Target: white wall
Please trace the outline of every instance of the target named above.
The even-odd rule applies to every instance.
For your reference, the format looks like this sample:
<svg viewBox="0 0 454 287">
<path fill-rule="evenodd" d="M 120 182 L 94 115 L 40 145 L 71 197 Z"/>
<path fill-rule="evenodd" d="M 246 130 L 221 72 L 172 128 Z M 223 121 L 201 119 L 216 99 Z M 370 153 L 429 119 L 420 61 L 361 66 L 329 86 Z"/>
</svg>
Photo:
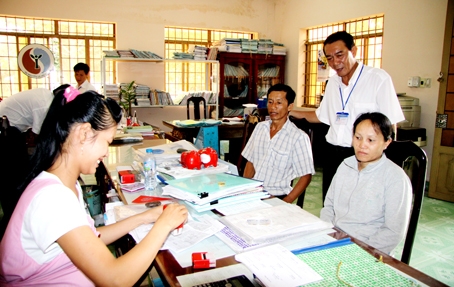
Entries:
<svg viewBox="0 0 454 287">
<path fill-rule="evenodd" d="M 27 0 L 0 0 L 0 14 L 12 15 L 94 21 L 116 22 L 117 26 L 117 49 L 129 49 L 148 50 L 164 57 L 164 26 L 171 26 L 210 28 L 228 30 L 258 32 L 260 38 L 267 38 L 276 39 L 279 33 L 274 24 L 274 2 L 270 0 L 233 0 L 227 1 L 193 0 L 189 1 L 175 0 L 158 1 L 140 0 L 125 1 L 121 0 L 80 0 L 71 2 L 59 0 L 44 0 L 34 6 Z M 129 82 L 134 80 L 138 83 L 145 84 L 157 89 L 164 89 L 164 64 L 136 63 L 131 64 L 119 63 L 118 76 L 118 82 Z"/>
<path fill-rule="evenodd" d="M 146 0 L 100 0 L 96 1 L 82 0 L 71 2 L 59 0 L 43 0 L 33 5 L 27 0 L 0 0 L 0 10 L 1 14 L 53 18 L 117 22 L 117 49 L 130 49 L 149 50 L 164 55 L 164 26 L 176 26 L 209 28 L 258 32 L 259 38 L 269 38 L 275 41 L 284 43 L 288 49 L 286 68 L 286 82 L 296 90 L 300 90 L 298 77 L 301 73 L 298 54 L 302 51 L 302 31 L 309 27 L 383 13 L 385 17 L 383 67 L 392 77 L 397 91 L 419 98 L 422 107 L 421 124 L 427 131 L 428 142 L 425 148 L 430 160 L 432 154 L 436 108 L 439 86 L 436 79 L 440 70 L 447 0 L 349 0 L 343 1 L 327 0 L 323 1 L 303 0 L 240 0 L 222 1 L 200 0 L 185 1 L 181 0 L 152 1 Z M 160 89 L 164 88 L 163 65 L 139 64 L 120 66 L 118 81 L 136 81 Z M 432 79 L 432 88 L 409 89 L 406 84 L 408 76 L 419 76 Z"/>
<path fill-rule="evenodd" d="M 370 0 L 350 0 L 344 1 L 326 0 L 322 2 L 306 0 L 287 0 L 279 2 L 276 11 L 276 15 L 283 15 L 281 19 L 283 23 L 281 38 L 290 51 L 287 58 L 287 69 L 286 78 L 289 85 L 301 91 L 302 82 L 297 80 L 302 71 L 302 66 L 297 51 L 302 51 L 301 46 L 304 40 L 300 36 L 305 28 L 379 14 L 384 14 L 383 63 L 382 67 L 391 75 L 397 92 L 419 98 L 422 107 L 421 118 L 421 126 L 427 130 L 427 145 L 424 149 L 428 155 L 429 161 L 429 170 L 432 156 L 435 120 L 439 88 L 439 84 L 436 80 L 441 68 L 441 62 L 445 20 L 447 8 L 447 0 L 384 0 L 380 1 Z M 409 88 L 405 85 L 409 76 L 418 76 L 432 79 L 432 88 Z"/>
</svg>

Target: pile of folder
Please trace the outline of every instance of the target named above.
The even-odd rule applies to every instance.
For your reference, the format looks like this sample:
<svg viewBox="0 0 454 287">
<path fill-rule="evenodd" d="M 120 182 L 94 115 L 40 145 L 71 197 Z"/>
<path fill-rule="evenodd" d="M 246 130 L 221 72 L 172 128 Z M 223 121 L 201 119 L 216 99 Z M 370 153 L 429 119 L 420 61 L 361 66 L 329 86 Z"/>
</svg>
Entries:
<svg viewBox="0 0 454 287">
<path fill-rule="evenodd" d="M 217 174 L 206 174 L 195 176 L 188 178 L 170 180 L 166 181 L 168 185 L 163 188 L 163 195 L 171 196 L 186 201 L 188 205 L 198 211 L 204 211 L 214 209 L 218 207 L 254 199 L 259 199 L 269 197 L 269 194 L 263 190 L 263 182 L 251 179 L 241 177 L 226 173 L 219 173 Z"/>
<path fill-rule="evenodd" d="M 241 47 L 242 53 L 257 53 L 258 47 L 258 41 L 256 40 L 250 39 L 241 39 Z"/>
</svg>

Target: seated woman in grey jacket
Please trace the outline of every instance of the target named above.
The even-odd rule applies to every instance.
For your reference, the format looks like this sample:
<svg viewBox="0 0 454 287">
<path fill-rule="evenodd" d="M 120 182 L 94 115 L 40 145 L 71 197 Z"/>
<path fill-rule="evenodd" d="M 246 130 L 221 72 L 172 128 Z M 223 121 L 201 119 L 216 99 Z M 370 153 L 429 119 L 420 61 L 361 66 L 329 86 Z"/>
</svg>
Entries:
<svg viewBox="0 0 454 287">
<path fill-rule="evenodd" d="M 392 126 L 388 118 L 383 114 L 375 112 L 360 115 L 354 123 L 352 145 L 355 151 L 355 155 L 345 159 L 338 169 L 329 188 L 320 217 L 324 220 L 330 222 L 339 229 L 356 238 L 386 253 L 390 253 L 404 237 L 409 219 L 412 196 L 412 189 L 410 180 L 403 170 L 386 157 L 384 151 L 391 142 Z"/>
</svg>

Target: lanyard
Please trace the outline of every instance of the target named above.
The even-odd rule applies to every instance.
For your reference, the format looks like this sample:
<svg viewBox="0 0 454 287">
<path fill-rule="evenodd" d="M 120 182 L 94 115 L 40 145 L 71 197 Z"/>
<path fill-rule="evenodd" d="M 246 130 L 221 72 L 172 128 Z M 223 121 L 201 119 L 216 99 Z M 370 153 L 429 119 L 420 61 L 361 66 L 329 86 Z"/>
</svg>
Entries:
<svg viewBox="0 0 454 287">
<path fill-rule="evenodd" d="M 352 93 L 362 73 L 364 66 L 365 65 L 363 65 L 357 78 L 351 90 L 345 103 L 346 104 L 344 104 L 342 92 L 341 88 L 339 85 L 339 89 L 342 105 L 343 109 L 341 110 L 345 110 L 345 108 Z"/>
</svg>

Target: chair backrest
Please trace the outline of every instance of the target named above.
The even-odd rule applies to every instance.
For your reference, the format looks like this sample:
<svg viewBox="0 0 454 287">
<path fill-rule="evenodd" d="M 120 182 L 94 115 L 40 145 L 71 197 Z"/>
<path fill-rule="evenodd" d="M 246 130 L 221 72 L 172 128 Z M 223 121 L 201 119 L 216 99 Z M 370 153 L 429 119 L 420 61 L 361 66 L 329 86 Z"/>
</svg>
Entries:
<svg viewBox="0 0 454 287">
<path fill-rule="evenodd" d="M 240 154 L 237 165 L 239 175 L 242 176 L 244 172 L 244 169 L 246 165 L 246 161 L 241 154 L 254 130 L 257 124 L 261 121 L 259 116 L 260 115 L 252 113 L 252 114 L 248 116 L 246 120 L 244 125 L 243 132 L 242 140 Z"/>
<path fill-rule="evenodd" d="M 405 238 L 401 261 L 407 264 L 409 264 L 410 259 L 418 222 L 421 210 L 422 203 L 424 195 L 426 177 L 427 165 L 427 157 L 425 152 L 421 148 L 411 141 L 393 141 L 387 148 L 385 151 L 386 156 L 397 165 L 403 168 L 411 180 L 413 192 L 413 201 L 407 233 Z"/>
<path fill-rule="evenodd" d="M 313 131 L 311 127 L 309 122 L 304 118 L 300 119 L 298 119 L 292 116 L 289 117 L 289 118 L 291 122 L 293 122 L 298 128 L 302 130 L 309 136 L 310 140 L 311 144 L 312 143 L 313 135 Z"/>
<path fill-rule="evenodd" d="M 201 118 L 200 109 L 200 104 L 202 101 L 203 107 L 203 112 L 204 118 L 205 120 L 207 118 L 206 113 L 206 102 L 204 98 L 202 97 L 194 97 L 194 96 L 187 99 L 187 119 L 191 119 L 190 116 L 190 109 L 189 107 L 191 102 L 193 103 L 194 107 L 194 120 L 198 120 Z"/>
</svg>

